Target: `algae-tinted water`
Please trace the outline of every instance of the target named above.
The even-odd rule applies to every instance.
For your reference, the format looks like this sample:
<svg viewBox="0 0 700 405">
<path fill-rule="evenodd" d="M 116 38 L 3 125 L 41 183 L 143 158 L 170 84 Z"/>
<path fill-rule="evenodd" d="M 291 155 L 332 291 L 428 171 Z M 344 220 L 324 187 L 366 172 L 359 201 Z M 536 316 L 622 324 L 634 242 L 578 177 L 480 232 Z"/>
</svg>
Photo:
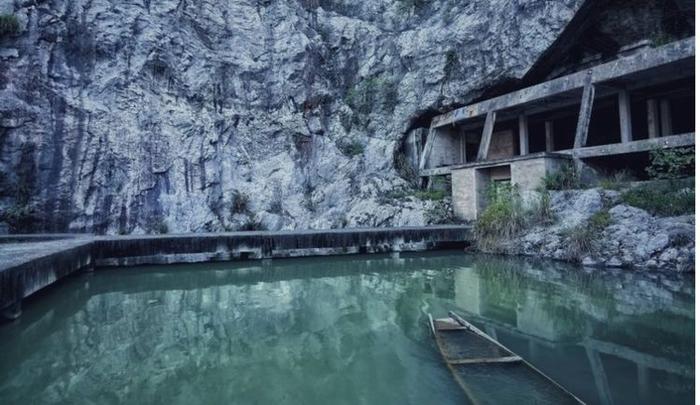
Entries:
<svg viewBox="0 0 700 405">
<path fill-rule="evenodd" d="M 559 264 L 471 256 L 453 253 L 392 256 L 364 256 L 106 270 L 69 279 L 29 302 L 20 321 L 0 326 L 0 404 L 116 404 L 440 404 L 465 403 L 466 399 L 441 360 L 427 328 L 427 312 L 442 316 L 454 309 L 543 370 L 587 403 L 692 403 L 694 371 L 694 291 L 692 278 L 595 270 L 591 272 Z"/>
</svg>

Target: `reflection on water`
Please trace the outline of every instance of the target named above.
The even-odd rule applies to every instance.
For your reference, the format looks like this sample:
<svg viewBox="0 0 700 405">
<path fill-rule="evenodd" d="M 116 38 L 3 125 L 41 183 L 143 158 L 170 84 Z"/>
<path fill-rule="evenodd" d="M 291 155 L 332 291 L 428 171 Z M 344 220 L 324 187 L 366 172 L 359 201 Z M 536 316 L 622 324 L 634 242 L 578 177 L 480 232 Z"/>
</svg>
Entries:
<svg viewBox="0 0 700 405">
<path fill-rule="evenodd" d="M 527 262 L 521 259 L 497 259 L 453 253 L 389 256 L 281 260 L 277 261 L 110 270 L 70 279 L 29 304 L 20 322 L 0 326 L 0 403 L 152 403 L 175 404 L 260 403 L 346 404 L 464 403 L 465 399 L 439 357 L 426 327 L 428 311 L 441 316 L 454 309 L 536 365 L 586 402 L 611 404 L 692 403 L 694 343 L 693 280 L 686 277 L 598 271 L 591 273 L 559 264 Z"/>
</svg>

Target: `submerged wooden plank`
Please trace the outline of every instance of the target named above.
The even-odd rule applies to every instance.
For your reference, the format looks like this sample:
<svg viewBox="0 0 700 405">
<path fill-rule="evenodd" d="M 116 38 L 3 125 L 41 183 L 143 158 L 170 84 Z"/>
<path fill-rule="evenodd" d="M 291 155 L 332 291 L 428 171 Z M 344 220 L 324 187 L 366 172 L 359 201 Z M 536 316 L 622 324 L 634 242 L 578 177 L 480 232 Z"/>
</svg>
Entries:
<svg viewBox="0 0 700 405">
<path fill-rule="evenodd" d="M 451 319 L 447 318 L 448 319 L 440 319 L 434 320 L 435 330 L 439 331 L 465 330 L 465 327 L 456 322 Z"/>
<path fill-rule="evenodd" d="M 450 364 L 457 365 L 477 364 L 492 363 L 509 363 L 522 361 L 522 358 L 518 356 L 504 356 L 506 357 L 486 358 L 462 359 L 450 360 L 446 361 Z"/>
</svg>

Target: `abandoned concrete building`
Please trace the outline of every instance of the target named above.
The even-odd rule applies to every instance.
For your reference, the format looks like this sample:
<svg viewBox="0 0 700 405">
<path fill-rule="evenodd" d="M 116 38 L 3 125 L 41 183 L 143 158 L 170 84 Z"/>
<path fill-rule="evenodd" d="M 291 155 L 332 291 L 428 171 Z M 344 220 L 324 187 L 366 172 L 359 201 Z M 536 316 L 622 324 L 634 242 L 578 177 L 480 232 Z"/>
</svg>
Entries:
<svg viewBox="0 0 700 405">
<path fill-rule="evenodd" d="M 419 174 L 424 179 L 433 179 L 437 176 L 450 176 L 454 211 L 461 220 L 474 220 L 487 203 L 486 192 L 492 182 L 508 182 L 517 186 L 523 195 L 532 195 L 545 175 L 558 170 L 565 164 L 574 164 L 584 172 L 602 174 L 624 169 L 631 171 L 643 178 L 650 151 L 659 148 L 674 148 L 694 145 L 694 68 L 695 44 L 692 5 L 682 1 L 647 1 L 633 2 L 619 0 L 607 2 L 590 1 L 585 4 L 555 42 L 537 61 L 518 86 L 510 91 L 434 117 L 429 128 L 414 130 L 408 138 Z M 611 17 L 623 7 L 638 7 L 647 9 L 642 21 L 625 21 L 630 32 L 618 35 L 603 23 L 616 24 Z"/>
</svg>

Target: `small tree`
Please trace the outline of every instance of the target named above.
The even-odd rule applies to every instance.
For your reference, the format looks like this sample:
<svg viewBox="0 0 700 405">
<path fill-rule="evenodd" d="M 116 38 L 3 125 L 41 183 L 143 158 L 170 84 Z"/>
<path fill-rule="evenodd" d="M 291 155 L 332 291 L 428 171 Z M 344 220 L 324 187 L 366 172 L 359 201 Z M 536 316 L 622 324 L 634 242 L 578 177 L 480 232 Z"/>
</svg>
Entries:
<svg viewBox="0 0 700 405">
<path fill-rule="evenodd" d="M 694 147 L 686 147 L 688 148 L 666 149 L 659 149 L 651 151 L 651 164 L 646 169 L 647 174 L 654 179 L 675 179 L 686 176 L 694 172 L 694 162 L 695 154 Z"/>
<path fill-rule="evenodd" d="M 506 182 L 496 182 L 491 184 L 488 194 L 489 198 L 489 205 L 481 214 L 477 220 L 475 227 L 475 236 L 478 244 L 481 249 L 492 249 L 501 241 L 509 239 L 515 236 L 522 230 L 525 225 L 525 215 L 521 197 L 517 187 Z"/>
<path fill-rule="evenodd" d="M 249 197 L 245 194 L 238 192 L 240 191 L 235 191 L 232 196 L 231 203 L 230 212 L 232 217 L 233 215 L 247 213 L 248 211 Z"/>
<path fill-rule="evenodd" d="M 570 163 L 563 166 L 561 169 L 554 173 L 546 175 L 543 180 L 544 187 L 548 190 L 559 190 L 576 189 L 581 187 L 580 175 L 573 164 Z"/>
</svg>

